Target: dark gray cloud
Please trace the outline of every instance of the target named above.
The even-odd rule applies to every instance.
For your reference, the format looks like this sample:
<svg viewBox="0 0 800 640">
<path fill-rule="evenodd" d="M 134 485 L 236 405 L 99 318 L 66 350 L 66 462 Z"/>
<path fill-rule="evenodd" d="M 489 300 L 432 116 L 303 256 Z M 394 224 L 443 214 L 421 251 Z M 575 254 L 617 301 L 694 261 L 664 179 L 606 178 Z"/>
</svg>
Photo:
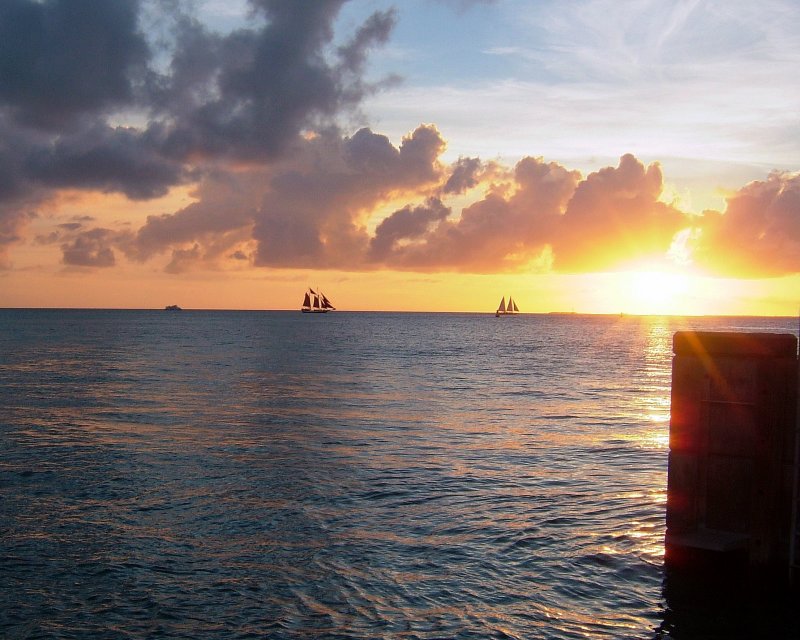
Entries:
<svg viewBox="0 0 800 640">
<path fill-rule="evenodd" d="M 326 55 L 326 49 L 334 42 L 333 23 L 344 0 L 319 0 L 315 2 L 288 2 L 284 0 L 251 2 L 266 19 L 262 27 L 236 31 L 224 36 L 212 32 L 195 20 L 185 16 L 178 21 L 176 46 L 169 74 L 161 79 L 153 95 L 157 113 L 166 116 L 151 128 L 152 135 L 160 137 L 165 154 L 182 159 L 211 155 L 244 159 L 275 158 L 305 128 L 331 120 L 345 109 L 355 107 L 373 88 L 361 78 L 368 49 L 386 40 L 394 23 L 393 12 L 373 14 L 359 29 L 351 40 L 337 49 L 338 56 Z"/>
<path fill-rule="evenodd" d="M 129 105 L 135 98 L 135 86 L 144 80 L 149 53 L 145 39 L 138 29 L 139 1 L 109 2 L 105 0 L 4 0 L 0 5 L 0 104 L 5 105 L 19 122 L 58 131 L 83 115 L 104 112 L 115 107 Z"/>
<path fill-rule="evenodd" d="M 24 159 L 27 152 L 40 141 L 40 138 L 27 131 L 21 131 L 17 129 L 12 121 L 0 108 L 0 203 L 10 203 L 15 200 L 24 199 L 33 190 L 33 186 L 28 181 L 24 168 Z"/>
<path fill-rule="evenodd" d="M 367 60 L 367 52 L 376 45 L 384 43 L 388 40 L 396 18 L 394 10 L 372 14 L 357 31 L 352 40 L 338 49 L 342 70 L 353 75 L 351 80 L 355 82 L 355 87 L 365 91 L 369 90 L 368 85 L 364 85 L 361 80 L 361 75 Z M 351 99 L 360 99 L 360 95 L 353 95 Z"/>
<path fill-rule="evenodd" d="M 0 110 L 0 269 L 7 269 L 11 267 L 9 252 L 12 247 L 23 240 L 23 230 L 27 223 L 36 216 L 36 210 L 45 195 L 40 187 L 30 183 L 26 177 L 21 156 L 32 142 L 32 136 L 24 132 L 17 131 Z"/>
<path fill-rule="evenodd" d="M 57 138 L 49 145 L 36 146 L 30 149 L 24 165 L 26 180 L 51 188 L 66 187 L 80 189 L 94 189 L 109 192 L 120 192 L 132 199 L 148 199 L 164 195 L 171 186 L 181 183 L 187 174 L 182 165 L 161 156 L 143 133 L 133 128 L 110 127 L 97 122 L 90 126 Z"/>
</svg>

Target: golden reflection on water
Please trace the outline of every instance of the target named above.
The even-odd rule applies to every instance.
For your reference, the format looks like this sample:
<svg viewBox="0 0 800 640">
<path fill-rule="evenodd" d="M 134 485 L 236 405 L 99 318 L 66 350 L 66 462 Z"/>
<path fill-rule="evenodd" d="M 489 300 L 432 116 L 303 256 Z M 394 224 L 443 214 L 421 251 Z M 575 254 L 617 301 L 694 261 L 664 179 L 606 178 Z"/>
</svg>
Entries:
<svg viewBox="0 0 800 640">
<path fill-rule="evenodd" d="M 644 337 L 643 357 L 644 361 L 644 392 L 633 399 L 636 409 L 635 414 L 648 424 L 652 424 L 653 428 L 644 433 L 638 433 L 632 439 L 637 441 L 643 448 L 667 450 L 669 442 L 669 428 L 671 397 L 671 383 L 672 329 L 669 318 L 652 318 Z"/>
<path fill-rule="evenodd" d="M 619 434 L 619 438 L 644 449 L 666 456 L 669 448 L 669 429 L 671 398 L 671 369 L 673 328 L 669 318 L 652 317 L 643 332 L 642 357 L 643 361 L 642 376 L 639 393 L 631 399 L 634 406 L 633 412 L 638 422 L 646 427 L 630 433 Z M 624 543 L 605 545 L 604 552 L 610 554 L 633 554 L 647 562 L 658 566 L 662 565 L 664 554 L 664 522 L 662 518 L 655 519 L 631 519 L 620 538 Z M 641 490 L 623 491 L 612 498 L 637 503 L 652 513 L 664 513 L 666 506 L 666 474 L 665 469 L 644 474 L 640 479 L 642 486 Z"/>
<path fill-rule="evenodd" d="M 661 450 L 667 450 L 669 446 L 669 439 L 668 424 L 669 418 L 667 417 L 667 423 L 661 428 L 643 433 L 637 434 L 633 434 L 624 439 L 634 442 L 639 446 L 646 449 Z"/>
</svg>

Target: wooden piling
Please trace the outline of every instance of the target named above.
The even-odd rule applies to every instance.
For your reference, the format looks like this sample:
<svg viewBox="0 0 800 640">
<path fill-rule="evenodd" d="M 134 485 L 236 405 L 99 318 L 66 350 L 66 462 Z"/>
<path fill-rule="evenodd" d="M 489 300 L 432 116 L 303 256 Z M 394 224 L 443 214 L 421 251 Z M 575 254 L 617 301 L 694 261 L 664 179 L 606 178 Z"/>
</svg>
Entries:
<svg viewBox="0 0 800 640">
<path fill-rule="evenodd" d="M 667 513 L 666 560 L 678 562 L 697 553 L 725 554 L 742 559 L 753 570 L 788 574 L 792 542 L 792 506 L 795 477 L 795 426 L 797 407 L 797 338 L 790 334 L 676 332 L 673 341 L 673 358 Z"/>
</svg>

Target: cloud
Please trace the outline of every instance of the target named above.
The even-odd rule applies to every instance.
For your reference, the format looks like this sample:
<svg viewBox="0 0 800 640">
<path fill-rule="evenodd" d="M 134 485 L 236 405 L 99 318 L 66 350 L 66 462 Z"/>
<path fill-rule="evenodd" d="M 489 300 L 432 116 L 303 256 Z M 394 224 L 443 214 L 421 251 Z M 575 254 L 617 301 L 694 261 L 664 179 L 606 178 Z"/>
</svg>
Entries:
<svg viewBox="0 0 800 640">
<path fill-rule="evenodd" d="M 446 140 L 434 124 L 421 124 L 397 143 L 367 126 L 346 134 L 342 122 L 387 81 L 367 79 L 369 53 L 387 41 L 398 18 L 393 10 L 375 12 L 343 36 L 336 18 L 345 0 L 251 0 L 249 21 L 229 32 L 214 31 L 191 14 L 191 2 L 8 0 L 0 4 L 0 268 L 11 268 L 11 250 L 24 241 L 28 222 L 40 215 L 33 242 L 61 246 L 63 264 L 95 268 L 116 266 L 118 257 L 139 262 L 160 260 L 168 272 L 178 274 L 194 269 L 250 268 L 379 269 L 489 273 L 541 269 L 569 272 L 618 269 L 668 253 L 676 234 L 690 229 L 695 263 L 719 273 L 770 275 L 800 272 L 800 188 L 797 175 L 775 173 L 732 194 L 725 210 L 692 217 L 663 200 L 664 181 L 659 163 L 647 165 L 631 154 L 587 176 L 541 157 L 525 156 L 514 167 L 467 156 L 445 163 Z M 109 213 L 67 221 L 38 214 L 62 189 L 113 192 L 141 202 L 164 196 L 176 185 L 192 185 L 192 204 L 151 216 L 136 228 L 109 224 Z M 570 99 L 579 106 L 581 127 L 561 127 L 572 132 L 594 126 L 620 110 L 586 109 L 599 104 L 598 87 L 559 86 L 559 100 L 542 100 L 538 118 L 505 118 L 501 107 L 480 126 L 524 143 L 531 130 L 553 129 Z M 655 44 L 650 69 L 677 46 L 688 13 L 669 11 L 642 38 Z M 474 102 L 454 87 L 448 88 L 469 131 L 475 131 Z M 622 100 L 648 117 L 627 118 L 633 123 L 654 122 L 648 110 L 666 111 L 658 100 Z M 654 127 L 645 125 L 623 141 L 615 132 L 613 149 L 638 139 Z M 435 103 L 428 89 L 409 106 L 416 112 Z M 660 136 L 683 149 L 689 138 Z M 578 46 L 570 59 L 580 59 L 587 52 Z M 616 80 L 599 91 L 618 91 Z M 596 134 L 587 143 L 598 146 Z"/>
<path fill-rule="evenodd" d="M 96 122 L 73 133 L 61 136 L 50 144 L 31 148 L 24 166 L 26 178 L 40 185 L 53 188 L 65 187 L 90 190 L 95 189 L 108 192 L 120 192 L 135 200 L 144 200 L 164 195 L 170 187 L 184 181 L 186 173 L 181 165 L 162 157 L 142 133 L 132 128 L 112 128 Z"/>
<path fill-rule="evenodd" d="M 138 231 L 102 238 L 118 247 L 131 259 L 143 262 L 163 253 L 172 255 L 165 269 L 174 274 L 197 268 L 230 268 L 245 261 L 261 267 L 360 270 L 382 269 L 492 273 L 526 269 L 574 272 L 623 268 L 633 262 L 666 255 L 676 233 L 692 225 L 688 215 L 659 200 L 664 185 L 659 165 L 646 166 L 630 154 L 622 157 L 617 167 L 606 167 L 586 177 L 559 164 L 532 157 L 523 158 L 513 169 L 475 159 L 460 159 L 448 166 L 440 160 L 446 144 L 436 128 L 423 124 L 395 146 L 386 137 L 365 128 L 346 138 L 332 130 L 296 144 L 282 161 L 205 175 L 193 194 L 195 202 L 174 213 L 151 216 Z M 377 219 L 375 214 L 387 204 L 405 199 L 408 203 Z M 460 199 L 466 188 L 482 190 L 483 195 L 463 203 Z"/>
<path fill-rule="evenodd" d="M 46 196 L 44 190 L 28 182 L 20 158 L 20 154 L 29 140 L 28 136 L 22 135 L 10 127 L 0 111 L 0 270 L 10 269 L 12 265 L 10 254 L 13 247 L 24 241 L 24 231 L 30 221 L 36 217 L 36 211 Z"/>
<path fill-rule="evenodd" d="M 89 231 L 80 233 L 71 240 L 61 245 L 64 264 L 73 266 L 96 267 L 110 267 L 115 265 L 115 256 L 110 246 L 110 241 L 116 233 L 108 229 L 96 228 Z"/>
<path fill-rule="evenodd" d="M 443 193 L 448 194 L 458 194 L 462 193 L 468 189 L 477 185 L 479 180 L 478 172 L 481 170 L 482 164 L 479 158 L 461 158 L 453 165 L 451 174 L 443 188 Z"/>
<path fill-rule="evenodd" d="M 27 182 L 20 156 L 30 141 L 30 136 L 16 130 L 0 110 L 0 269 L 11 269 L 11 261 L 9 253 L 13 246 L 22 242 L 24 228 L 35 215 L 35 211 L 44 196 L 40 190 Z"/>
<path fill-rule="evenodd" d="M 307 144 L 301 161 L 274 173 L 257 217 L 253 235 L 258 244 L 255 260 L 257 265 L 272 266 L 364 268 L 370 238 L 360 223 L 377 206 L 401 193 L 417 195 L 435 187 L 442 178 L 438 158 L 444 148 L 444 140 L 434 127 L 422 125 L 403 140 L 399 147 L 394 147 L 388 138 L 363 128 L 350 137 L 324 136 Z"/>
<path fill-rule="evenodd" d="M 0 203 L 0 270 L 7 270 L 11 268 L 11 262 L 9 254 L 11 247 L 22 240 L 20 233 L 21 229 L 28 220 L 30 216 L 20 209 L 15 206 L 8 206 Z"/>
<path fill-rule="evenodd" d="M 384 44 L 388 39 L 396 19 L 396 15 L 394 10 L 372 14 L 359 29 L 351 41 L 339 48 L 338 52 L 342 62 L 342 68 L 355 76 L 357 88 L 366 86 L 360 81 L 360 75 L 363 71 L 367 58 L 367 52 L 376 44 Z M 353 96 L 358 100 L 362 96 Z"/>
<path fill-rule="evenodd" d="M 659 200 L 663 189 L 661 169 L 656 163 L 646 167 L 629 153 L 621 158 L 618 167 L 606 167 L 583 178 L 559 164 L 532 157 L 524 158 L 504 180 L 496 173 L 483 198 L 466 206 L 455 216 L 437 200 L 429 201 L 424 207 L 399 209 L 378 226 L 371 242 L 371 258 L 383 260 L 384 266 L 401 269 L 427 269 L 480 272 L 486 273 L 535 268 L 549 268 L 561 272 L 574 272 L 620 269 L 640 260 L 662 257 L 667 253 L 676 233 L 690 225 L 690 218 L 678 209 Z M 443 190 L 464 169 L 465 163 L 458 160 Z M 477 170 L 475 163 L 470 163 L 471 170 Z"/>
<path fill-rule="evenodd" d="M 496 183 L 491 184 L 483 198 L 465 207 L 455 219 L 443 218 L 423 237 L 417 237 L 414 242 L 403 245 L 395 245 L 385 259 L 387 266 L 404 269 L 421 270 L 429 269 L 491 273 L 519 269 L 539 258 L 550 242 L 559 219 L 579 179 L 579 173 L 569 171 L 557 163 L 546 163 L 540 158 L 527 157 L 520 161 L 512 172 Z"/>
<path fill-rule="evenodd" d="M 379 224 L 370 242 L 370 260 L 383 261 L 402 240 L 414 240 L 424 236 L 432 224 L 443 221 L 450 213 L 450 209 L 444 206 L 438 198 L 430 198 L 426 204 L 415 207 L 407 206 L 393 213 Z"/>
<path fill-rule="evenodd" d="M 560 271 L 609 270 L 628 263 L 665 255 L 668 250 L 675 234 L 688 224 L 686 215 L 674 207 L 659 200 L 663 189 L 663 177 L 658 163 L 646 167 L 631 154 L 626 154 L 620 160 L 618 168 L 607 167 L 591 174 L 578 185 L 565 210 L 553 239 L 554 267 Z"/>
<path fill-rule="evenodd" d="M 0 263 L 9 266 L 7 248 L 19 242 L 31 211 L 25 209 L 63 188 L 123 193 L 132 200 L 146 200 L 165 195 L 171 187 L 191 181 L 213 183 L 217 174 L 237 171 L 234 163 L 260 164 L 260 170 L 281 158 L 310 129 L 335 129 L 338 117 L 359 107 L 361 99 L 381 85 L 365 81 L 364 72 L 368 51 L 386 41 L 396 20 L 394 11 L 376 12 L 355 28 L 351 38 L 340 38 L 333 27 L 344 0 L 305 2 L 250 0 L 253 17 L 245 26 L 226 33 L 212 32 L 184 9 L 193 6 L 183 2 L 108 2 L 104 0 L 8 0 L 0 4 Z M 211 221 L 212 216 L 200 205 L 173 218 L 153 221 L 126 251 L 151 256 L 161 236 L 188 237 L 194 232 L 179 229 L 204 218 L 207 234 L 239 224 L 241 212 L 222 215 L 228 222 Z M 108 252 L 86 252 L 89 237 L 74 241 L 66 248 L 68 260 L 100 266 L 112 264 Z M 142 27 L 149 19 L 154 35 L 145 35 Z"/>
<path fill-rule="evenodd" d="M 197 201 L 173 213 L 147 217 L 147 222 L 123 243 L 122 248 L 130 258 L 143 262 L 158 254 L 170 251 L 176 247 L 183 248 L 201 241 L 208 246 L 219 243 L 222 238 L 239 238 L 243 230 L 250 231 L 264 190 L 263 183 L 265 179 L 263 171 L 254 170 L 246 172 L 214 172 L 204 177 L 193 194 Z"/>
<path fill-rule="evenodd" d="M 369 17 L 351 40 L 337 48 L 334 57 L 325 53 L 334 40 L 333 24 L 343 0 L 320 0 L 316 2 L 252 1 L 253 8 L 267 20 L 258 28 L 242 29 L 223 35 L 212 32 L 196 20 L 182 15 L 177 22 L 177 37 L 169 74 L 161 77 L 152 94 L 154 111 L 160 118 L 151 128 L 152 137 L 160 139 L 165 155 L 183 160 L 212 156 L 242 159 L 274 159 L 307 127 L 317 127 L 357 104 L 374 88 L 361 77 L 367 50 L 387 39 L 395 20 L 393 12 L 378 12 Z"/>
<path fill-rule="evenodd" d="M 41 2 L 26 0 L 5 0 L 0 6 L 0 100 L 20 123 L 58 131 L 86 113 L 103 112 L 114 107 L 130 104 L 135 98 L 137 82 L 143 79 L 150 50 L 137 26 L 139 3 L 135 0 L 127 2 L 48 0 Z"/>
<path fill-rule="evenodd" d="M 693 255 L 697 264 L 713 272 L 737 277 L 771 277 L 800 272 L 800 175 L 774 171 L 764 181 L 755 181 L 743 187 L 728 198 L 725 212 L 707 211 L 695 221 L 699 233 L 695 235 Z"/>
<path fill-rule="evenodd" d="M 190 249 L 174 249 L 172 253 L 172 259 L 165 269 L 166 272 L 176 274 L 182 273 L 188 270 L 202 259 L 202 254 L 199 244 L 195 243 Z"/>
<path fill-rule="evenodd" d="M 459 11 L 464 12 L 478 5 L 491 5 L 496 4 L 497 0 L 438 0 L 440 3 L 452 6 Z"/>
</svg>

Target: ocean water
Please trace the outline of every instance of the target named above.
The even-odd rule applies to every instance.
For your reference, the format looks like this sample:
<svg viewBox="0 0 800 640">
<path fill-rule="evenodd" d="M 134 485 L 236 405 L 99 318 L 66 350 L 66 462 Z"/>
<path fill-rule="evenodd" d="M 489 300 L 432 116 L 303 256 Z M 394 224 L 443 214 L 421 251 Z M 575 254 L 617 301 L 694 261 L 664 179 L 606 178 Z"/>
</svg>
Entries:
<svg viewBox="0 0 800 640">
<path fill-rule="evenodd" d="M 0 310 L 0 638 L 665 638 L 798 637 L 800 631 L 789 604 L 711 597 L 691 585 L 671 586 L 663 562 L 672 334 L 680 329 L 796 332 L 795 319 L 629 317 L 554 315 L 335 313 L 315 317 L 294 312 Z"/>
</svg>

